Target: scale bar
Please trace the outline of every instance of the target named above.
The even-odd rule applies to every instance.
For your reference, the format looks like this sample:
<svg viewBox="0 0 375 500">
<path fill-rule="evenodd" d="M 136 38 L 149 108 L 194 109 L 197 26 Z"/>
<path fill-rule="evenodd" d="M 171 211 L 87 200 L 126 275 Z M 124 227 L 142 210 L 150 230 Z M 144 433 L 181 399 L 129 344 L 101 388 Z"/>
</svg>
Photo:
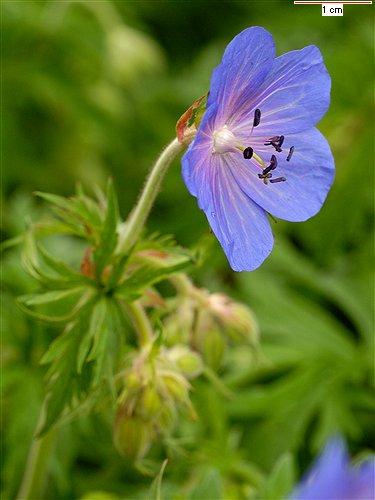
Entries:
<svg viewBox="0 0 375 500">
<path fill-rule="evenodd" d="M 333 4 L 354 5 L 372 5 L 372 0 L 367 1 L 363 0 L 361 1 L 335 0 L 317 1 L 313 0 L 309 1 L 309 0 L 304 1 L 300 0 L 294 0 L 294 4 L 297 5 L 317 5 L 328 4 L 332 3 Z"/>
</svg>

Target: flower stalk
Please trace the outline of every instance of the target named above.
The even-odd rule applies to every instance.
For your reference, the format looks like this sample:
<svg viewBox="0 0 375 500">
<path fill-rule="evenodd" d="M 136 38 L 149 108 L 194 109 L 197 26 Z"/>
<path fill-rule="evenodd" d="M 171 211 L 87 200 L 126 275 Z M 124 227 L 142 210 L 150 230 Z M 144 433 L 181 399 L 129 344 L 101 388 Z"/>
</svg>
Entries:
<svg viewBox="0 0 375 500">
<path fill-rule="evenodd" d="M 183 151 L 185 144 L 181 142 L 176 138 L 164 149 L 152 168 L 136 205 L 130 215 L 125 225 L 123 233 L 120 236 L 118 251 L 126 253 L 137 241 L 142 231 L 153 204 L 158 193 L 163 179 L 171 163 L 178 154 Z"/>
<path fill-rule="evenodd" d="M 47 476 L 48 463 L 50 462 L 50 457 L 55 441 L 56 429 L 52 429 L 39 438 L 34 436 L 27 459 L 24 473 L 19 491 L 17 495 L 17 500 L 33 500 L 43 498 L 43 492 Z M 36 428 L 36 435 L 43 426 L 45 418 L 46 406 L 46 399 L 41 410 L 38 422 Z"/>
</svg>

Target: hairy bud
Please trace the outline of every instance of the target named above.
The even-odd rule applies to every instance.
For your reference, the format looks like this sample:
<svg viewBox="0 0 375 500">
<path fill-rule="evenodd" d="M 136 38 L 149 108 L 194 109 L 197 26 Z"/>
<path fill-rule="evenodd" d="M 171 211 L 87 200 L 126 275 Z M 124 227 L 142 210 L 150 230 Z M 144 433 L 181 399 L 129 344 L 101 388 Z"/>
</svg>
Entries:
<svg viewBox="0 0 375 500">
<path fill-rule="evenodd" d="M 169 350 L 168 354 L 172 362 L 174 362 L 178 368 L 186 377 L 190 379 L 196 377 L 200 375 L 203 369 L 203 365 L 202 360 L 199 354 L 191 350 L 187 347 L 182 345 L 178 345 Z"/>
<path fill-rule="evenodd" d="M 246 340 L 252 343 L 258 342 L 259 333 L 259 329 L 254 315 L 250 309 L 245 305 L 234 301 L 225 295 L 217 293 L 218 294 L 212 294 L 209 298 L 209 307 L 212 313 L 218 320 L 229 336 L 235 341 Z"/>
<path fill-rule="evenodd" d="M 152 428 L 150 423 L 146 422 L 139 417 L 132 417 L 124 418 L 123 409 L 120 409 L 116 418 L 114 427 L 113 438 L 116 449 L 118 450 L 120 454 L 132 460 L 137 460 L 143 458 L 148 451 L 151 445 L 153 437 Z"/>
<path fill-rule="evenodd" d="M 134 359 L 131 367 L 124 377 L 124 387 L 119 399 L 120 405 L 116 418 L 114 429 L 114 443 L 121 454 L 133 460 L 141 458 L 145 455 L 156 437 L 170 433 L 175 423 L 178 410 L 183 407 L 188 409 L 190 414 L 194 414 L 189 397 L 190 384 L 186 378 L 198 375 L 201 371 L 201 361 L 199 355 L 182 346 L 168 349 L 153 344 L 146 347 Z"/>
<path fill-rule="evenodd" d="M 223 360 L 226 347 L 226 341 L 221 332 L 217 329 L 210 329 L 212 330 L 207 330 L 201 333 L 199 341 L 200 350 L 202 354 L 204 362 L 211 368 L 216 371 L 220 368 Z"/>
</svg>

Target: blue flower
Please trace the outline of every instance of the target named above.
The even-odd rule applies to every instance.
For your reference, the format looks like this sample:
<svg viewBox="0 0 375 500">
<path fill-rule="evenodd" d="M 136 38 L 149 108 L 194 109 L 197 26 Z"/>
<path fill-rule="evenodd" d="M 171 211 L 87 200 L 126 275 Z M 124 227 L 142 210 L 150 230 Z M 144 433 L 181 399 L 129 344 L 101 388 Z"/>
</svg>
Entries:
<svg viewBox="0 0 375 500">
<path fill-rule="evenodd" d="M 221 63 L 213 72 L 206 110 L 194 140 L 190 145 L 182 160 L 184 180 L 191 194 L 197 197 L 199 206 L 205 213 L 211 227 L 222 246 L 234 271 L 252 270 L 258 267 L 272 251 L 273 237 L 267 214 L 290 221 L 303 221 L 315 215 L 320 209 L 332 184 L 334 176 L 334 162 L 328 143 L 315 126 L 328 109 L 330 98 L 330 79 L 318 47 L 310 46 L 276 57 L 272 35 L 260 27 L 252 27 L 241 32 L 227 46 Z"/>
<path fill-rule="evenodd" d="M 312 469 L 301 483 L 292 494 L 290 500 L 373 500 L 375 497 L 375 462 L 374 458 L 369 459 L 356 468 L 350 466 L 350 460 L 343 440 L 339 438 L 335 438 L 330 441 Z"/>
</svg>

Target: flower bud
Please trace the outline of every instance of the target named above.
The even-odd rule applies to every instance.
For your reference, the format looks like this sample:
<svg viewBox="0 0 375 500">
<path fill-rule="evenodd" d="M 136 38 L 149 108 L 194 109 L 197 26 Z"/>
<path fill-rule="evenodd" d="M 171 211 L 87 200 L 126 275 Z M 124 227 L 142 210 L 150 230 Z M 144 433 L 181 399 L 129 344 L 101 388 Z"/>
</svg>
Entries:
<svg viewBox="0 0 375 500">
<path fill-rule="evenodd" d="M 164 403 L 161 412 L 159 416 L 158 423 L 160 427 L 160 429 L 166 433 L 168 433 L 174 425 L 177 417 L 177 411 L 175 407 L 172 404 Z"/>
<path fill-rule="evenodd" d="M 131 371 L 126 375 L 125 382 L 125 387 L 130 391 L 132 391 L 140 389 L 142 385 L 142 381 L 139 375 L 135 371 Z"/>
<path fill-rule="evenodd" d="M 139 407 L 139 411 L 145 420 L 150 420 L 157 417 L 160 411 L 161 407 L 161 401 L 158 393 L 155 388 L 151 386 L 145 388 L 140 399 Z"/>
<path fill-rule="evenodd" d="M 179 403 L 185 403 L 188 399 L 188 391 L 189 385 L 184 377 L 176 373 L 171 372 L 168 374 L 164 374 L 162 377 L 163 384 L 170 398 L 175 400 Z"/>
<path fill-rule="evenodd" d="M 259 333 L 259 329 L 254 315 L 250 309 L 245 305 L 234 301 L 225 295 L 217 293 L 218 294 L 212 294 L 209 298 L 209 307 L 211 311 L 219 321 L 225 330 L 235 341 L 246 340 L 252 343 L 258 342 Z"/>
<path fill-rule="evenodd" d="M 170 314 L 166 319 L 164 323 L 164 333 L 168 345 L 174 345 L 183 342 L 188 342 L 193 327 L 194 317 L 194 310 L 192 302 L 189 300 L 184 300 L 179 306 L 177 310 Z"/>
<path fill-rule="evenodd" d="M 226 347 L 226 342 L 222 334 L 216 329 L 213 329 L 202 332 L 200 336 L 200 348 L 203 358 L 204 362 L 211 368 L 216 371 L 219 369 L 222 363 Z"/>
<path fill-rule="evenodd" d="M 145 456 L 151 445 L 153 435 L 151 425 L 140 418 L 135 416 L 127 417 L 122 410 L 120 410 L 115 422 L 113 435 L 114 445 L 121 455 L 135 461 Z"/>
<path fill-rule="evenodd" d="M 169 358 L 173 361 L 180 371 L 188 378 L 194 378 L 200 375 L 201 371 L 202 373 L 203 366 L 201 358 L 198 353 L 193 352 L 188 348 L 186 346 L 178 345 L 169 350 L 168 354 Z"/>
</svg>

